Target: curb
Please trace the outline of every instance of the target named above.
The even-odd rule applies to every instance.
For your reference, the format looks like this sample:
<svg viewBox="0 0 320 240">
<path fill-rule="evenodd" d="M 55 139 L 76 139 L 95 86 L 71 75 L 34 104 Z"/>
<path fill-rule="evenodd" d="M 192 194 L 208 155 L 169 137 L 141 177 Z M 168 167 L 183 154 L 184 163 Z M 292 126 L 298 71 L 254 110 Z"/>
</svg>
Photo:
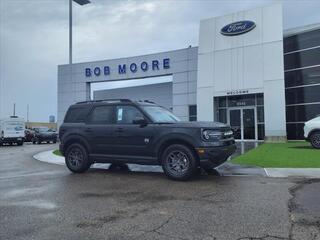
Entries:
<svg viewBox="0 0 320 240">
<path fill-rule="evenodd" d="M 320 168 L 264 168 L 265 172 L 268 177 L 281 178 L 295 177 L 302 178 L 320 178 Z"/>
<path fill-rule="evenodd" d="M 34 155 L 33 158 L 39 161 L 54 164 L 61 165 L 65 165 L 65 162 L 64 157 L 58 156 L 53 153 L 54 150 L 48 150 L 50 151 L 41 152 Z"/>
</svg>

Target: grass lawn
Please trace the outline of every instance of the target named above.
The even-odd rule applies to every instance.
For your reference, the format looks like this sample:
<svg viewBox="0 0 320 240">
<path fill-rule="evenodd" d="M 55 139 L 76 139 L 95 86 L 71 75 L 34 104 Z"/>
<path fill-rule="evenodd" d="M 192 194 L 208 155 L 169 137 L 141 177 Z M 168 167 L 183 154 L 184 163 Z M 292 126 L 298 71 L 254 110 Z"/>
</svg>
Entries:
<svg viewBox="0 0 320 240">
<path fill-rule="evenodd" d="M 62 156 L 61 152 L 57 149 L 58 150 L 54 150 L 53 153 L 54 154 L 60 156 Z"/>
<path fill-rule="evenodd" d="M 231 162 L 242 165 L 251 165 L 268 168 L 320 168 L 320 150 L 313 149 L 308 142 L 304 142 L 299 142 L 277 143 L 265 143 L 256 148 L 251 150 L 246 153 L 235 158 Z"/>
</svg>

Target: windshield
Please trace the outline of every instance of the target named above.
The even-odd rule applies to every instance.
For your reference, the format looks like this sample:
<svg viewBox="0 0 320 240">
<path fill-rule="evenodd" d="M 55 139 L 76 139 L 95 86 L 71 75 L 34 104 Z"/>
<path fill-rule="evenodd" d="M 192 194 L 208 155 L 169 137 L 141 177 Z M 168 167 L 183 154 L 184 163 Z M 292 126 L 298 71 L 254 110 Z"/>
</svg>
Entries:
<svg viewBox="0 0 320 240">
<path fill-rule="evenodd" d="M 37 132 L 47 132 L 51 129 L 44 127 L 43 128 L 39 128 L 35 129 L 39 131 Z"/>
<path fill-rule="evenodd" d="M 9 131 L 23 131 L 24 129 L 24 124 L 20 122 L 6 122 L 6 130 Z"/>
<path fill-rule="evenodd" d="M 162 107 L 156 106 L 142 106 L 142 107 L 151 118 L 154 122 L 159 123 L 170 123 L 180 121 L 180 119 L 174 115 L 169 111 Z"/>
</svg>

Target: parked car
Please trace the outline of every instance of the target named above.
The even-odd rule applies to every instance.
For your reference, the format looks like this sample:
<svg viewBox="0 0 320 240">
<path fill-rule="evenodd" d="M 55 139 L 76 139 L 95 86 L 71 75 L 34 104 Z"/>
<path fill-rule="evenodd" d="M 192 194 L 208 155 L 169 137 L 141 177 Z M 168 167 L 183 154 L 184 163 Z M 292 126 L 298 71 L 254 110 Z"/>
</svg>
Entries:
<svg viewBox="0 0 320 240">
<path fill-rule="evenodd" d="M 32 140 L 33 144 L 37 143 L 40 144 L 43 142 L 47 142 L 47 143 L 51 142 L 56 143 L 57 141 L 58 135 L 57 137 L 57 132 L 47 127 L 37 127 L 39 128 L 34 128 L 34 136 Z"/>
<path fill-rule="evenodd" d="M 34 131 L 30 129 L 26 129 L 25 132 L 25 136 L 24 141 L 27 142 L 32 142 L 32 141 L 34 137 Z"/>
<path fill-rule="evenodd" d="M 306 122 L 305 121 L 304 130 L 304 136 L 306 140 L 310 142 L 313 147 L 317 149 L 320 149 L 320 116 L 318 116 L 314 118 Z"/>
<path fill-rule="evenodd" d="M 14 116 L 10 116 L 12 117 L 0 119 L 0 145 L 4 144 L 5 143 L 11 144 L 15 143 L 20 146 L 23 145 L 25 134 L 24 132 L 25 128 L 25 122 L 23 118 L 21 118 Z"/>
<path fill-rule="evenodd" d="M 209 171 L 226 161 L 234 152 L 236 148 L 234 138 L 230 126 L 221 123 L 209 122 L 182 122 L 168 110 L 151 102 L 134 102 L 127 99 L 107 100 L 80 102 L 69 107 L 64 122 L 59 128 L 60 150 L 65 157 L 66 164 L 70 171 L 77 173 L 85 172 L 93 163 L 108 163 L 119 164 L 128 163 L 154 165 L 162 165 L 164 172 L 169 178 L 177 180 L 187 180 L 201 167 Z"/>
</svg>

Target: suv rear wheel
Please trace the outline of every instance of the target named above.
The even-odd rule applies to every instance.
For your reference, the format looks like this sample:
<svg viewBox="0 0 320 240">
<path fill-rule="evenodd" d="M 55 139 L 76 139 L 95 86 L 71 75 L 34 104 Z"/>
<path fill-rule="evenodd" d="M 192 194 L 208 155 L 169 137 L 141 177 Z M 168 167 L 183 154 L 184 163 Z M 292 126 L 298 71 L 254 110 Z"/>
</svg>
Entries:
<svg viewBox="0 0 320 240">
<path fill-rule="evenodd" d="M 320 149 L 320 131 L 319 131 L 312 133 L 310 137 L 310 142 L 313 147 L 317 149 Z"/>
<path fill-rule="evenodd" d="M 81 173 L 86 171 L 90 168 L 91 164 L 91 161 L 89 160 L 87 151 L 81 144 L 75 143 L 69 146 L 66 151 L 65 156 L 65 162 L 69 170 L 75 173 Z"/>
<path fill-rule="evenodd" d="M 179 144 L 175 144 L 170 146 L 165 149 L 162 155 L 162 166 L 165 173 L 168 177 L 174 180 L 186 180 L 193 176 L 198 166 L 196 158 L 191 150 L 191 149 L 184 145 Z"/>
</svg>

